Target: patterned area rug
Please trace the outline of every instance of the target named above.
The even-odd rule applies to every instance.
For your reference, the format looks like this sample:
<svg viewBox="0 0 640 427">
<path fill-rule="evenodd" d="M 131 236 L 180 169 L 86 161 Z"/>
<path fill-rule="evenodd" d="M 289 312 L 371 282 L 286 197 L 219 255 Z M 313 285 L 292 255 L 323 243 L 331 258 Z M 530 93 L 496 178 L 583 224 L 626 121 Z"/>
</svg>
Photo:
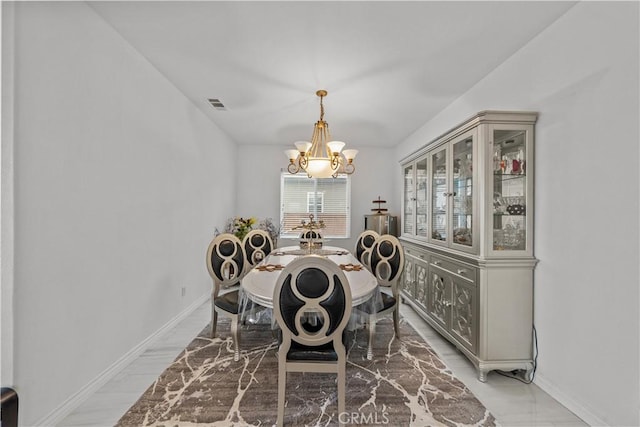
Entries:
<svg viewBox="0 0 640 427">
<path fill-rule="evenodd" d="M 465 386 L 458 380 L 410 325 L 401 322 L 401 340 L 395 339 L 391 320 L 383 319 L 378 324 L 373 361 L 366 360 L 367 331 L 363 329 L 350 333 L 347 366 L 346 403 L 347 413 L 337 414 L 335 374 L 288 373 L 287 380 L 285 425 L 332 426 L 341 421 L 346 425 L 439 426 L 495 426 L 495 419 Z M 241 330 L 241 360 L 233 362 L 233 347 L 229 332 L 229 324 L 224 319 L 218 326 L 219 338 L 208 339 L 208 326 L 200 333 L 118 422 L 117 426 L 161 426 L 165 427 L 275 425 L 277 410 L 277 346 L 268 325 L 246 325 Z"/>
</svg>

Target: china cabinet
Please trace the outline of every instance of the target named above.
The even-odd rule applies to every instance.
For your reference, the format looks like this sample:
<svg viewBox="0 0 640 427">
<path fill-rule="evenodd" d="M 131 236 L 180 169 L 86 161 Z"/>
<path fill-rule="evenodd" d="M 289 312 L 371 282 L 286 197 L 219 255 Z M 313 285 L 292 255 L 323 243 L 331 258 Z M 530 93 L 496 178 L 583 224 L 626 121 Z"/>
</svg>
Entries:
<svg viewBox="0 0 640 427">
<path fill-rule="evenodd" d="M 532 334 L 533 330 L 533 270 L 537 261 L 533 255 L 533 172 L 534 126 L 538 115 L 533 112 L 483 111 L 428 143 L 402 161 L 403 185 L 401 239 L 405 250 L 405 265 L 402 287 L 403 298 L 435 329 L 457 346 L 477 367 L 479 380 L 486 381 L 487 372 L 496 369 L 509 371 L 520 369 L 530 372 L 533 368 Z"/>
</svg>

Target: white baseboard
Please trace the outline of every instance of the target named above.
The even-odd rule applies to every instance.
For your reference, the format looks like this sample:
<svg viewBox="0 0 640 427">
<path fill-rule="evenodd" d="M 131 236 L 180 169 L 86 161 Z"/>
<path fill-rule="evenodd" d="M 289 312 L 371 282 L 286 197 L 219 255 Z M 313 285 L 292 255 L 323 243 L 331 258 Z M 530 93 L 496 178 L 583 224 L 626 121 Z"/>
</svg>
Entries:
<svg viewBox="0 0 640 427">
<path fill-rule="evenodd" d="M 93 394 L 149 348 L 152 344 L 167 332 L 192 313 L 206 301 L 211 297 L 208 292 L 195 301 L 188 307 L 168 322 L 155 332 L 125 354 L 113 364 L 69 398 L 58 407 L 35 424 L 37 426 L 54 426 L 58 424 L 66 417 L 83 403 Z"/>
<path fill-rule="evenodd" d="M 560 390 L 552 383 L 548 381 L 542 376 L 536 374 L 534 382 L 537 386 L 548 394 L 572 412 L 590 426 L 607 426 L 608 424 L 594 414 L 582 404 L 570 397 Z"/>
</svg>

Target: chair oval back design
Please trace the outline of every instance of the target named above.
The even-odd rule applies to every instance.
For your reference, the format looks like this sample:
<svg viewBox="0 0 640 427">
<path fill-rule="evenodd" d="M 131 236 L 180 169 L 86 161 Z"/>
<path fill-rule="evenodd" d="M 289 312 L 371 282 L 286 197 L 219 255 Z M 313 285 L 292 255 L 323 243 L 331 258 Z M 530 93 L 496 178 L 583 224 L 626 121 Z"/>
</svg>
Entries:
<svg viewBox="0 0 640 427">
<path fill-rule="evenodd" d="M 320 233 L 314 230 L 307 230 L 303 232 L 302 232 L 300 236 L 301 239 L 321 239 L 322 237 Z"/>
<path fill-rule="evenodd" d="M 247 261 L 250 266 L 254 266 L 263 260 L 273 249 L 273 242 L 268 232 L 258 229 L 256 230 L 251 230 L 244 238 L 242 243 L 247 259 Z"/>
<path fill-rule="evenodd" d="M 283 332 L 283 336 L 288 336 L 297 343 L 308 346 L 319 346 L 334 340 L 335 336 L 339 334 L 340 340 L 351 313 L 351 293 L 348 281 L 344 273 L 337 264 L 326 258 L 315 255 L 310 255 L 298 258 L 288 264 L 278 277 L 274 291 L 274 312 L 278 323 Z M 305 322 L 305 315 L 312 313 L 317 314 L 320 319 L 320 327 L 315 329 Z"/>
<path fill-rule="evenodd" d="M 404 252 L 399 240 L 394 236 L 386 234 L 379 237 L 376 241 L 371 251 L 370 260 L 372 273 L 376 276 L 378 283 L 382 286 L 390 286 L 395 288 L 404 267 Z"/>
<path fill-rule="evenodd" d="M 228 233 L 218 235 L 210 244 L 207 253 L 207 266 L 212 279 L 222 287 L 226 287 L 238 283 L 243 276 L 245 269 L 245 252 L 239 239 L 235 235 Z"/>
<path fill-rule="evenodd" d="M 380 236 L 376 231 L 372 230 L 364 230 L 359 236 L 356 242 L 355 253 L 356 257 L 367 269 L 371 270 L 370 256 L 374 245 L 376 241 Z"/>
</svg>

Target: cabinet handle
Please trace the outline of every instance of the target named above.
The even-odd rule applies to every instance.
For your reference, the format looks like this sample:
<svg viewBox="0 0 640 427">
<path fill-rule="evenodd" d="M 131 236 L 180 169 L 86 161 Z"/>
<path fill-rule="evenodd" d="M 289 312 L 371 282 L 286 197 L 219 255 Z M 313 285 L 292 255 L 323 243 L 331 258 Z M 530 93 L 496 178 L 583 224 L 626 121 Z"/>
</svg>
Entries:
<svg viewBox="0 0 640 427">
<path fill-rule="evenodd" d="M 435 261 L 432 263 L 436 266 L 440 266 L 441 264 L 441 262 L 439 261 Z"/>
<path fill-rule="evenodd" d="M 458 269 L 457 272 L 457 274 L 464 276 L 466 274 L 466 270 L 460 269 Z"/>
</svg>

